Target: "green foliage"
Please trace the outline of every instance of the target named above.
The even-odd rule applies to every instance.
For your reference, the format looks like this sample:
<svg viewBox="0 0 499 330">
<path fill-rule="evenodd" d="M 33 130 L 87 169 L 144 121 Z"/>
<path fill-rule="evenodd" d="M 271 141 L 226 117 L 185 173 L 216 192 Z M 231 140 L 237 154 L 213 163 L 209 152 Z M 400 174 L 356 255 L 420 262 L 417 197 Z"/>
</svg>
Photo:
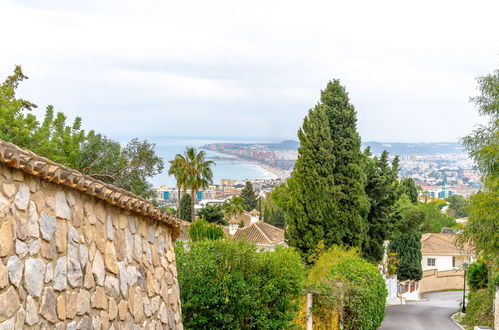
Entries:
<svg viewBox="0 0 499 330">
<path fill-rule="evenodd" d="M 243 198 L 244 202 L 244 210 L 248 212 L 251 211 L 257 207 L 257 198 L 251 182 L 250 181 L 246 181 L 245 186 L 242 190 L 241 193 L 241 197 Z"/>
<path fill-rule="evenodd" d="M 392 215 L 396 209 L 396 205 L 399 195 L 398 170 L 398 157 L 395 158 L 390 166 L 388 160 L 388 152 L 384 151 L 379 158 L 375 157 L 371 158 L 370 151 L 368 147 L 364 152 L 365 158 L 365 169 L 367 180 L 365 190 L 370 202 L 370 207 L 367 219 L 368 221 L 368 232 L 362 246 L 362 256 L 372 263 L 378 263 L 382 260 L 384 252 L 383 242 L 390 236 L 395 227 L 396 218 Z"/>
<path fill-rule="evenodd" d="M 484 255 L 486 257 L 498 261 L 499 251 L 499 209 L 498 205 L 499 195 L 499 176 L 490 176 L 485 183 L 485 189 L 475 194 L 470 197 L 469 216 L 468 224 L 464 227 L 464 231 L 460 238 L 461 242 L 465 245 L 469 245 L 474 246 L 476 252 Z"/>
<path fill-rule="evenodd" d="M 492 175 L 496 177 L 499 173 L 499 70 L 495 70 L 494 73 L 480 77 L 477 79 L 481 95 L 470 99 L 478 109 L 479 114 L 489 119 L 487 125 L 479 125 L 472 134 L 463 138 L 462 141 L 465 147 L 469 152 L 470 156 L 474 159 L 475 163 L 481 172 L 486 176 Z"/>
<path fill-rule="evenodd" d="M 232 218 L 241 214 L 244 213 L 244 201 L 242 197 L 238 196 L 233 196 L 233 197 L 226 201 L 222 206 L 223 211 L 226 218 L 228 220 L 232 219 Z"/>
<path fill-rule="evenodd" d="M 298 133 L 300 142 L 299 155 L 293 172 L 287 183 L 287 187 L 281 188 L 279 194 L 284 195 L 277 199 L 278 205 L 285 211 L 287 227 L 286 236 L 291 246 L 297 247 L 305 258 L 315 249 L 319 241 L 323 240 L 328 247 L 334 244 L 343 244 L 360 247 L 367 233 L 367 223 L 366 219 L 369 209 L 369 202 L 364 190 L 366 180 L 363 168 L 365 159 L 360 151 L 360 138 L 356 129 L 356 112 L 348 97 L 344 87 L 336 80 L 330 82 L 321 94 L 321 102 L 310 110 Z"/>
<path fill-rule="evenodd" d="M 314 308 L 319 311 L 323 307 L 331 308 L 338 312 L 340 324 L 346 329 L 377 329 L 383 320 L 387 293 L 385 283 L 377 267 L 371 264 L 360 257 L 355 249 L 347 250 L 338 246 L 334 246 L 323 254 L 311 269 L 307 281 L 308 288 L 314 293 Z"/>
<path fill-rule="evenodd" d="M 181 199 L 180 206 L 180 219 L 187 221 L 192 221 L 191 214 L 191 198 L 190 194 L 184 194 Z"/>
<path fill-rule="evenodd" d="M 223 231 L 222 227 L 214 223 L 207 222 L 203 217 L 199 219 L 194 221 L 189 227 L 189 236 L 193 242 L 204 240 L 215 240 L 223 238 L 225 235 Z"/>
<path fill-rule="evenodd" d="M 221 205 L 208 205 L 198 211 L 198 215 L 199 217 L 203 217 L 207 222 L 212 223 L 216 223 L 220 225 L 227 225 L 227 221 L 224 219 L 223 210 Z"/>
<path fill-rule="evenodd" d="M 407 195 L 412 203 L 415 205 L 418 203 L 418 190 L 412 178 L 405 178 L 400 181 L 400 185 L 401 193 L 403 193 Z"/>
<path fill-rule="evenodd" d="M 186 159 L 185 170 L 186 172 L 185 185 L 191 189 L 191 219 L 195 219 L 195 211 L 194 207 L 196 195 L 200 189 L 206 189 L 213 181 L 213 174 L 212 167 L 215 163 L 210 160 L 205 160 L 206 154 L 204 151 L 197 152 L 195 148 L 191 147 L 187 147 L 183 157 Z"/>
<path fill-rule="evenodd" d="M 425 218 L 421 226 L 421 233 L 439 233 L 443 227 L 452 227 L 456 226 L 455 220 L 440 211 L 437 203 L 431 202 L 426 203 L 419 203 L 417 207 L 418 210 L 424 213 Z"/>
<path fill-rule="evenodd" d="M 180 192 L 182 189 L 185 196 L 187 188 L 187 161 L 183 154 L 177 154 L 174 159 L 169 161 L 170 164 L 168 172 L 169 175 L 173 175 L 176 180 L 177 191 L 178 189 L 177 197 L 182 196 L 181 195 Z M 181 199 L 177 198 L 177 214 L 180 219 L 181 217 L 180 211 L 181 209 Z"/>
<path fill-rule="evenodd" d="M 497 200 L 499 200 L 499 70 L 495 70 L 492 74 L 477 78 L 481 95 L 471 99 L 475 104 L 480 114 L 488 119 L 487 124 L 478 126 L 472 134 L 463 138 L 462 142 L 482 174 L 483 189 L 470 198 L 468 222 L 459 238 L 463 247 L 473 246 L 476 253 L 490 264 L 488 287 L 487 291 L 483 290 L 471 293 L 467 312 L 465 318 L 467 324 L 493 325 L 493 316 L 492 304 L 494 292 L 499 284 L 499 211 Z"/>
<path fill-rule="evenodd" d="M 469 265 L 467 272 L 467 281 L 471 290 L 476 291 L 487 287 L 488 277 L 488 268 L 486 263 L 482 262 L 476 262 Z"/>
<path fill-rule="evenodd" d="M 285 218 L 285 214 L 284 210 L 279 207 L 276 202 L 276 198 L 278 198 L 278 186 L 271 193 L 267 193 L 265 197 L 259 198 L 259 208 L 261 220 L 272 225 L 285 230 L 286 225 Z"/>
<path fill-rule="evenodd" d="M 164 168 L 163 160 L 156 155 L 154 149 L 155 145 L 145 140 L 132 139 L 126 146 L 122 147 L 119 143 L 93 131 L 86 133 L 81 128 L 81 118 L 77 117 L 71 125 L 66 124 L 67 117 L 61 112 L 55 113 L 52 106 L 47 107 L 43 121 L 39 122 L 35 116 L 29 112 L 37 106 L 29 102 L 15 97 L 15 90 L 21 81 L 28 78 L 22 73 L 21 67 L 17 66 L 13 75 L 8 77 L 4 83 L 0 85 L 0 139 L 10 142 L 93 177 L 132 192 L 145 198 L 153 198 L 152 186 L 146 181 L 151 177 L 160 173 Z"/>
<path fill-rule="evenodd" d="M 419 234 L 409 233 L 404 233 L 397 238 L 391 241 L 388 247 L 389 253 L 396 253 L 399 260 L 399 264 L 397 270 L 397 278 L 400 280 L 420 280 L 422 277 L 422 267 L 421 262 L 422 258 L 420 236 Z"/>
<path fill-rule="evenodd" d="M 290 249 L 279 248 L 274 252 L 257 252 L 255 246 L 245 241 L 227 240 L 205 241 L 191 243 L 187 250 L 180 245 L 176 245 L 177 264 L 182 306 L 183 324 L 186 329 L 280 329 L 289 328 L 298 310 L 299 298 L 302 294 L 305 271 L 304 266 L 301 262 L 299 254 Z"/>
<path fill-rule="evenodd" d="M 469 205 L 469 201 L 467 199 L 462 196 L 458 195 L 453 195 L 446 198 L 446 202 L 448 203 L 448 208 L 446 212 L 447 215 L 455 219 L 458 218 L 467 217 L 468 215 L 468 211 L 467 209 Z"/>
<path fill-rule="evenodd" d="M 462 321 L 463 324 L 473 326 L 486 326 L 493 327 L 494 319 L 494 314 L 493 310 L 494 302 L 494 296 L 492 291 L 484 289 L 482 289 L 475 292 L 471 292 L 468 296 L 468 302 L 466 306 L 466 313 Z"/>
</svg>

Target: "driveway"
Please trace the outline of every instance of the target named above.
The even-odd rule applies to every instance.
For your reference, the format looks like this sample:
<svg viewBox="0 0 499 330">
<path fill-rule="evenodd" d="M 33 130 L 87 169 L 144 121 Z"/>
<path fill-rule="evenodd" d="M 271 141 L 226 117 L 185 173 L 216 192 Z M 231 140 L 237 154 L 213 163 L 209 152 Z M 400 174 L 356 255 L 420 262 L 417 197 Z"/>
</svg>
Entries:
<svg viewBox="0 0 499 330">
<path fill-rule="evenodd" d="M 458 291 L 451 292 L 441 292 L 425 294 L 423 298 L 427 301 L 415 302 L 409 302 L 404 305 L 395 305 L 386 307 L 385 319 L 379 329 L 382 330 L 428 330 L 432 329 L 445 330 L 454 330 L 459 329 L 449 317 L 459 309 L 459 304 L 462 300 L 463 293 Z"/>
</svg>

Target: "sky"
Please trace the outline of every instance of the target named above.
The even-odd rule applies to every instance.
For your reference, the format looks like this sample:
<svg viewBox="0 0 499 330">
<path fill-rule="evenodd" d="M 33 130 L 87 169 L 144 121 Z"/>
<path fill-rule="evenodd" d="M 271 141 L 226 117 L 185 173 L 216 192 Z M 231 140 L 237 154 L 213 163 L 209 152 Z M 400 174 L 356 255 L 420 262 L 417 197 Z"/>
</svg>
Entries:
<svg viewBox="0 0 499 330">
<path fill-rule="evenodd" d="M 338 79 L 345 85 L 358 114 L 358 129 L 363 141 L 402 142 L 451 142 L 469 133 L 480 119 L 469 97 L 477 94 L 475 78 L 499 68 L 499 1 L 335 1 L 259 1 L 214 0 L 210 1 L 46 0 L 0 0 L 0 81 L 10 74 L 17 63 L 29 78 L 19 88 L 18 95 L 37 104 L 36 114 L 41 116 L 49 103 L 72 118 L 81 116 L 86 129 L 93 129 L 119 140 L 135 137 L 152 139 L 167 138 L 216 138 L 267 141 L 295 138 L 306 112 L 318 102 L 321 91 L 330 79 Z"/>
</svg>

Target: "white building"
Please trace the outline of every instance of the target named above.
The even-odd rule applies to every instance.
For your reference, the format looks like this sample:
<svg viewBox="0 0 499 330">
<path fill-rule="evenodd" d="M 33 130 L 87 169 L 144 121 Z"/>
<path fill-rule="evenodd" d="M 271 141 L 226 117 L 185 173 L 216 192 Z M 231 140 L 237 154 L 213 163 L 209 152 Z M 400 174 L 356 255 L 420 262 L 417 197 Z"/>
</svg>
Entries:
<svg viewBox="0 0 499 330">
<path fill-rule="evenodd" d="M 456 243 L 456 239 L 457 235 L 446 233 L 427 233 L 422 235 L 421 239 L 422 257 L 422 267 L 423 271 L 433 269 L 440 271 L 459 269 L 464 262 L 470 262 L 471 256 L 467 252 L 460 249 Z"/>
</svg>

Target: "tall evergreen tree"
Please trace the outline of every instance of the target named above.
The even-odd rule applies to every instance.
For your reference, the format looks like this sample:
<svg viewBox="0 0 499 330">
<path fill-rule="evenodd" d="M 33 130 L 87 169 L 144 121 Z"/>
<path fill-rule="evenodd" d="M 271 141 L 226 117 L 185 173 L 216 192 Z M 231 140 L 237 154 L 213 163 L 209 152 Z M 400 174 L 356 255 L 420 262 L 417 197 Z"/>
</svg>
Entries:
<svg viewBox="0 0 499 330">
<path fill-rule="evenodd" d="M 367 180 L 365 190 L 370 202 L 370 208 L 367 219 L 368 221 L 368 230 L 366 239 L 364 240 L 362 249 L 364 257 L 371 262 L 376 263 L 382 260 L 384 252 L 383 241 L 387 239 L 394 228 L 395 217 L 393 216 L 398 198 L 399 193 L 398 180 L 398 157 L 395 157 L 390 167 L 388 159 L 388 152 L 384 151 L 379 158 L 375 157 L 371 159 L 370 149 L 368 148 L 364 151 L 366 164 L 365 169 Z"/>
<path fill-rule="evenodd" d="M 397 276 L 398 280 L 420 280 L 422 277 L 422 267 L 421 262 L 422 258 L 420 237 L 422 236 L 417 233 L 404 233 L 390 243 L 388 247 L 390 251 L 397 253 L 397 257 L 399 260 L 399 265 L 397 269 Z"/>
<path fill-rule="evenodd" d="M 241 192 L 241 196 L 244 200 L 244 210 L 248 212 L 251 211 L 257 207 L 257 198 L 252 184 L 250 181 L 246 181 L 245 186 L 242 190 Z"/>
<path fill-rule="evenodd" d="M 400 185 L 401 193 L 405 193 L 409 198 L 415 206 L 418 202 L 418 190 L 412 178 L 405 178 L 401 180 Z"/>
<path fill-rule="evenodd" d="M 363 168 L 364 159 L 360 149 L 360 138 L 356 129 L 356 112 L 344 88 L 337 80 L 330 82 L 321 94 L 321 102 L 309 111 L 298 134 L 300 142 L 299 156 L 287 187 L 281 190 L 280 194 L 286 194 L 285 198 L 278 198 L 278 205 L 285 210 L 287 229 L 286 234 L 291 246 L 297 247 L 305 257 L 312 255 L 319 242 L 323 240 L 326 247 L 335 244 L 343 244 L 360 247 L 365 238 L 367 227 L 366 218 L 369 207 L 369 202 L 364 190 L 366 180 Z"/>
<path fill-rule="evenodd" d="M 181 199 L 180 206 L 180 217 L 182 220 L 189 221 L 189 222 L 192 220 L 191 215 L 191 195 L 189 194 L 184 194 Z"/>
</svg>

